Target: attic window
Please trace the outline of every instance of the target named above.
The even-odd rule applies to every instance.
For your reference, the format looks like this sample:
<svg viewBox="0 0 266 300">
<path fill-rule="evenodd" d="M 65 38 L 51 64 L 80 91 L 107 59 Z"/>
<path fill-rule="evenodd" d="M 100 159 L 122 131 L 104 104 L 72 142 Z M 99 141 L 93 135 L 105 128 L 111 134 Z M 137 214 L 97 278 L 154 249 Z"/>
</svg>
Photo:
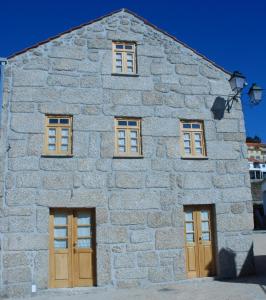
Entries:
<svg viewBox="0 0 266 300">
<path fill-rule="evenodd" d="M 132 42 L 113 42 L 113 73 L 120 74 L 136 74 L 136 44 Z"/>
</svg>

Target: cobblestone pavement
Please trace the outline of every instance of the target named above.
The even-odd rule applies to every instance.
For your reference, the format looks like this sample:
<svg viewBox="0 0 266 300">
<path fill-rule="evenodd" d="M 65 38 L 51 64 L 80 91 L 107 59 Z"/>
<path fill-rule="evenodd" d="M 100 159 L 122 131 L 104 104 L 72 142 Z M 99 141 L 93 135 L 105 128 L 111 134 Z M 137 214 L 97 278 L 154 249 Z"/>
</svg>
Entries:
<svg viewBox="0 0 266 300">
<path fill-rule="evenodd" d="M 76 289 L 71 289 L 49 290 L 38 296 L 34 296 L 33 300 L 121 300 L 131 300 L 135 299 L 142 300 L 157 300 L 161 299 L 174 300 L 206 300 L 210 299 L 219 300 L 266 300 L 266 233 L 254 234 L 254 239 L 255 243 L 254 247 L 256 267 L 258 271 L 258 275 L 239 279 L 231 281 L 217 281 L 209 278 L 181 281 L 173 285 L 163 285 L 146 288 L 123 289 L 103 288 L 98 288 L 84 289 L 80 288 Z"/>
</svg>

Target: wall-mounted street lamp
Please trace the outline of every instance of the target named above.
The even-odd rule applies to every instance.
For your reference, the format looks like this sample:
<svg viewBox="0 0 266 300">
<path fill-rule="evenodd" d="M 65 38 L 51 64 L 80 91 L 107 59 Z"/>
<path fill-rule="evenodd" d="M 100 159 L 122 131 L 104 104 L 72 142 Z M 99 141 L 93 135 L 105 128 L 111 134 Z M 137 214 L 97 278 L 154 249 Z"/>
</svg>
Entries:
<svg viewBox="0 0 266 300">
<path fill-rule="evenodd" d="M 226 101 L 225 107 L 228 112 L 230 112 L 233 105 L 234 101 L 238 101 L 245 86 L 247 86 L 246 80 L 245 76 L 238 71 L 234 71 L 229 80 L 230 85 L 232 90 L 234 93 L 233 95 L 229 95 L 228 99 Z M 250 99 L 250 104 L 255 105 L 259 104 L 262 98 L 262 93 L 263 89 L 257 85 L 258 84 L 253 83 L 249 90 L 248 94 Z"/>
</svg>

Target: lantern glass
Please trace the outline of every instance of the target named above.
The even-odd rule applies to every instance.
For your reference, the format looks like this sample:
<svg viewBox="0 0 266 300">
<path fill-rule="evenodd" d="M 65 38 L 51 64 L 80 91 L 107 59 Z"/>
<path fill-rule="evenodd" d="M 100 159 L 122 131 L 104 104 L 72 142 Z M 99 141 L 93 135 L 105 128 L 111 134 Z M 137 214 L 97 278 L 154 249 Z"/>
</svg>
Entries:
<svg viewBox="0 0 266 300">
<path fill-rule="evenodd" d="M 250 98 L 251 103 L 256 104 L 257 104 L 261 101 L 262 97 L 262 93 L 263 89 L 258 86 L 259 85 L 253 84 L 250 89 L 248 93 Z"/>
<path fill-rule="evenodd" d="M 236 71 L 231 75 L 231 78 L 229 80 L 230 85 L 232 90 L 238 92 L 240 92 L 244 87 L 246 80 L 245 76 L 243 76 L 240 72 Z"/>
</svg>

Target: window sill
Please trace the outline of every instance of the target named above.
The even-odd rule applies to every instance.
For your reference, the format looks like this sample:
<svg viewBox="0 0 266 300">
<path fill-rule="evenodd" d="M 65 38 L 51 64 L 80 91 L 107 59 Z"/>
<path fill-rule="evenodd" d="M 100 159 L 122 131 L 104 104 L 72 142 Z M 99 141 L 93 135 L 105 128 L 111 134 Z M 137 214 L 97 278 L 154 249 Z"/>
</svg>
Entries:
<svg viewBox="0 0 266 300">
<path fill-rule="evenodd" d="M 72 158 L 73 156 L 73 154 L 65 155 L 60 155 L 50 154 L 52 155 L 48 154 L 42 154 L 41 157 L 48 158 Z"/>
<path fill-rule="evenodd" d="M 135 74 L 125 73 L 111 73 L 111 76 L 117 76 L 132 77 L 139 77 L 139 74 Z"/>
<path fill-rule="evenodd" d="M 207 160 L 210 159 L 206 156 L 181 156 L 181 159 L 186 160 Z"/>
<path fill-rule="evenodd" d="M 143 159 L 144 157 L 143 155 L 129 156 L 118 155 L 114 155 L 113 158 L 114 159 Z"/>
</svg>

